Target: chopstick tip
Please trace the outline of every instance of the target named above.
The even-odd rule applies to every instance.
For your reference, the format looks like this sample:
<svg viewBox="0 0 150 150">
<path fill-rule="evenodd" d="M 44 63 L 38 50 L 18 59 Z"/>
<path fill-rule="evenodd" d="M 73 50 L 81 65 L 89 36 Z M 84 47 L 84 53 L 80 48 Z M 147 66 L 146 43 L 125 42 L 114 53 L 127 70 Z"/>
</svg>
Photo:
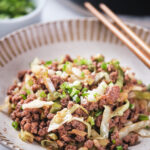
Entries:
<svg viewBox="0 0 150 150">
<path fill-rule="evenodd" d="M 84 6 L 87 7 L 92 4 L 89 3 L 91 2 L 84 2 Z"/>
<path fill-rule="evenodd" d="M 105 7 L 106 5 L 104 3 L 100 3 L 99 6 L 101 8 Z"/>
</svg>

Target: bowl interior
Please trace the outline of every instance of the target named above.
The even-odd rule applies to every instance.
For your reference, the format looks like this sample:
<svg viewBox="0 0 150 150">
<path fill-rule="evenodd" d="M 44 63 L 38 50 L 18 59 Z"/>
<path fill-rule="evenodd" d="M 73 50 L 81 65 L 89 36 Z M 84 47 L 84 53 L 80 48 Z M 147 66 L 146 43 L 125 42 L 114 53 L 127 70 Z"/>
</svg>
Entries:
<svg viewBox="0 0 150 150">
<path fill-rule="evenodd" d="M 135 55 L 130 52 L 128 48 L 123 45 L 111 32 L 95 19 L 82 19 L 80 20 L 74 20 L 54 22 L 42 24 L 31 26 L 16 32 L 0 41 L 0 75 L 1 79 L 0 84 L 0 103 L 3 103 L 4 99 L 6 95 L 7 88 L 11 85 L 13 80 L 15 79 L 18 71 L 28 69 L 31 61 L 36 57 L 45 60 L 54 60 L 55 58 L 59 58 L 65 54 L 69 54 L 73 57 L 79 56 L 89 57 L 92 55 L 99 53 L 103 54 L 106 58 L 107 61 L 114 58 L 118 59 L 123 66 L 128 66 L 132 68 L 132 71 L 136 73 L 137 78 L 141 79 L 146 85 L 149 80 L 150 71 Z M 42 149 L 36 144 L 28 144 L 21 141 L 18 137 L 17 131 L 14 130 L 11 126 L 11 120 L 6 113 L 0 113 L 0 119 L 3 121 L 0 121 L 0 138 L 2 143 L 10 147 L 15 146 L 19 149 Z M 150 40 L 150 33 L 148 30 L 135 26 L 129 26 L 148 44 Z M 145 149 L 148 150 L 149 146 L 148 139 L 142 139 L 142 143 L 137 146 L 130 148 L 133 150 L 137 148 L 140 150 L 145 146 Z"/>
</svg>

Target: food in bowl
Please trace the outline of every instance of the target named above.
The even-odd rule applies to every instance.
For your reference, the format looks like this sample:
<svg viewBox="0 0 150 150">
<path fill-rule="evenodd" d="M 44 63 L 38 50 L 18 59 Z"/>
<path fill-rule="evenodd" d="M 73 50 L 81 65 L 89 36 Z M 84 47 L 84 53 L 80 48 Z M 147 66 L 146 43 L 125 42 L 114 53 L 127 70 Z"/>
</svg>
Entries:
<svg viewBox="0 0 150 150">
<path fill-rule="evenodd" d="M 26 15 L 31 12 L 35 9 L 35 5 L 33 1 L 31 0 L 1 0 L 0 3 L 0 19 L 5 19 L 16 18 Z"/>
<path fill-rule="evenodd" d="M 31 142 L 35 141 L 48 149 L 83 150 L 92 149 L 96 149 L 103 150 L 107 149 L 114 150 L 124 150 L 128 149 L 128 146 L 138 144 L 139 136 L 146 137 L 150 136 L 149 104 L 150 96 L 149 87 L 145 86 L 141 81 L 136 79 L 133 73 L 130 73 L 128 68 L 123 68 L 117 60 L 112 60 L 106 63 L 103 55 L 97 55 L 93 56 L 89 59 L 87 59 L 80 57 L 73 59 L 68 55 L 59 60 L 49 61 L 40 60 L 36 58 L 30 65 L 30 69 L 18 73 L 18 78 L 8 90 L 6 100 L 6 104 L 2 107 L 9 107 L 9 113 L 13 121 L 12 126 L 17 130 L 19 130 L 19 135 L 20 139 L 26 142 Z"/>
</svg>

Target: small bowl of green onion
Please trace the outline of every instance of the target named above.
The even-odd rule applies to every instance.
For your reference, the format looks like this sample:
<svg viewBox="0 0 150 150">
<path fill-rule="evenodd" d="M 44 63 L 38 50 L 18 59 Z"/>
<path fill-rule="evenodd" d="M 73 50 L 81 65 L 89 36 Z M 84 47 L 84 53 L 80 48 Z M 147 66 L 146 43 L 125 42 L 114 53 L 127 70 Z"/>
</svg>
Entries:
<svg viewBox="0 0 150 150">
<path fill-rule="evenodd" d="M 0 37 L 1 37 L 19 28 L 35 23 L 39 22 L 40 20 L 41 13 L 43 8 L 46 1 L 47 0 L 0 0 Z"/>
</svg>

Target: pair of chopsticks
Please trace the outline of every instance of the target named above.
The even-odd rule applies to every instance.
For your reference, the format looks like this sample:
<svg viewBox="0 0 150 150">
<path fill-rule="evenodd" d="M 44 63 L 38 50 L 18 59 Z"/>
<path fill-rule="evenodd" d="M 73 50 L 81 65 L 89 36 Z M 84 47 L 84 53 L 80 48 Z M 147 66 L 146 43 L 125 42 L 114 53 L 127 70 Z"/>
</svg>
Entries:
<svg viewBox="0 0 150 150">
<path fill-rule="evenodd" d="M 112 32 L 130 49 L 146 66 L 150 68 L 150 49 L 133 31 L 123 23 L 123 21 L 113 12 L 104 4 L 101 4 L 99 5 L 102 10 L 121 28 L 124 33 L 123 33 L 114 25 L 100 12 L 91 4 L 89 2 L 85 2 L 85 7 L 95 16 Z M 130 40 L 131 38 L 133 41 Z M 124 34 L 125 32 L 126 34 L 126 35 Z M 129 37 L 127 37 L 128 35 Z M 130 37 L 130 39 L 128 38 Z"/>
</svg>

